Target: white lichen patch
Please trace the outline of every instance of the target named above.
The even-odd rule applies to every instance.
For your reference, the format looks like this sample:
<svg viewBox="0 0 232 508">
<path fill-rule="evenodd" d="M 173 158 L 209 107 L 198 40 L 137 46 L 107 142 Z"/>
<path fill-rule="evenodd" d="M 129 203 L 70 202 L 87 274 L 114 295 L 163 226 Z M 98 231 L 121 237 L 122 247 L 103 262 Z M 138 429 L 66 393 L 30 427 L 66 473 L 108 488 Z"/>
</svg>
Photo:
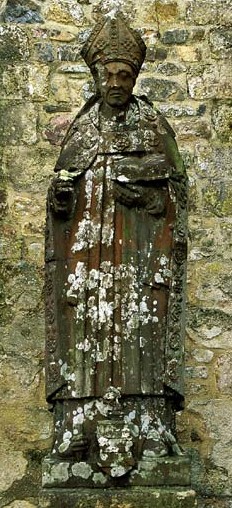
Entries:
<svg viewBox="0 0 232 508">
<path fill-rule="evenodd" d="M 125 475 L 127 471 L 124 466 L 118 465 L 116 465 L 111 468 L 111 476 L 114 477 L 120 477 L 124 475 L 124 473 Z"/>
<path fill-rule="evenodd" d="M 65 482 L 68 480 L 69 476 L 69 463 L 67 462 L 61 462 L 58 464 L 56 464 L 51 467 L 50 474 L 50 482 L 51 484 L 57 482 L 57 481 L 61 482 Z"/>
<path fill-rule="evenodd" d="M 91 475 L 93 471 L 90 465 L 84 462 L 78 462 L 74 464 L 73 464 L 71 469 L 74 476 L 79 477 L 86 479 L 88 479 Z"/>
<path fill-rule="evenodd" d="M 71 250 L 73 253 L 84 250 L 93 248 L 96 244 L 100 242 L 101 238 L 100 236 L 101 228 L 101 223 L 91 218 L 90 212 L 86 210 L 83 214 L 83 219 L 79 223 L 78 229 L 75 235 L 76 241 L 72 247 Z"/>
<path fill-rule="evenodd" d="M 60 373 L 63 378 L 67 381 L 73 381 L 73 383 L 76 379 L 76 374 L 73 372 L 71 372 L 70 368 L 66 362 L 62 364 L 60 368 Z"/>
<path fill-rule="evenodd" d="M 154 279 L 157 284 L 162 284 L 164 283 L 164 279 L 160 273 L 158 272 L 156 272 L 154 276 Z"/>
<path fill-rule="evenodd" d="M 107 482 L 107 480 L 106 476 L 102 475 L 104 474 L 100 472 L 98 473 L 94 473 L 93 475 L 93 479 L 94 483 L 99 484 L 99 483 L 103 485 Z"/>
</svg>

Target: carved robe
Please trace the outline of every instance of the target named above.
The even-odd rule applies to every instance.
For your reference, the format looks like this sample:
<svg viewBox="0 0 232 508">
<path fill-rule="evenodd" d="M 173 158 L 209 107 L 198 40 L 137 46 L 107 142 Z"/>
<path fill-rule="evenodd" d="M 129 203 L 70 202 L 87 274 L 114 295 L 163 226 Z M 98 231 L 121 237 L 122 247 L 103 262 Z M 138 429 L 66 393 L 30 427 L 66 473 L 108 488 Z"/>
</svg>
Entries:
<svg viewBox="0 0 232 508">
<path fill-rule="evenodd" d="M 54 213 L 49 193 L 48 202 L 46 251 L 47 297 L 47 401 L 88 397 L 103 397 L 110 387 L 116 388 L 122 396 L 149 395 L 165 397 L 165 393 L 173 394 L 178 408 L 183 396 L 182 362 L 183 358 L 183 287 L 185 280 L 186 238 L 186 176 L 175 142 L 173 132 L 167 123 L 145 100 L 133 97 L 124 118 L 108 120 L 101 115 L 101 105 L 99 101 L 75 120 L 67 136 L 55 171 L 67 170 L 75 183 L 75 198 L 70 215 L 64 216 Z"/>
</svg>

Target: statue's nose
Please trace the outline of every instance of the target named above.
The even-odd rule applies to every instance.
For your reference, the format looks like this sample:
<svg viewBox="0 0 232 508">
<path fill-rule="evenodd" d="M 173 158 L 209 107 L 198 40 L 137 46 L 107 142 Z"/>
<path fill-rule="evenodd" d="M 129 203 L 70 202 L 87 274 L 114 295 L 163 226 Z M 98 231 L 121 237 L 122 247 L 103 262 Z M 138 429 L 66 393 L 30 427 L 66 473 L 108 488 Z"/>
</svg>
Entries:
<svg viewBox="0 0 232 508">
<path fill-rule="evenodd" d="M 112 87 L 118 87 L 119 85 L 119 80 L 117 75 L 113 75 L 112 77 L 111 84 Z"/>
</svg>

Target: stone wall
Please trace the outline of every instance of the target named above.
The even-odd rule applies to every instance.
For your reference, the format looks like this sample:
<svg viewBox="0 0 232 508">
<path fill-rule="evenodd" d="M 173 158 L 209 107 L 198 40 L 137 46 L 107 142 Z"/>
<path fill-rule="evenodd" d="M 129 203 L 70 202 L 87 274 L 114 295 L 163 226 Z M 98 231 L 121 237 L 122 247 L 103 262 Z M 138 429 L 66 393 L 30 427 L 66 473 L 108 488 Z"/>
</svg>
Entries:
<svg viewBox="0 0 232 508">
<path fill-rule="evenodd" d="M 231 140 L 231 79 L 229 61 L 231 57 L 231 0 L 102 0 L 0 0 L 0 191 L 2 235 L 0 245 L 1 269 L 1 332 L 0 359 L 1 364 L 0 457 L 0 508 L 32 508 L 40 506 L 38 499 L 41 480 L 40 461 L 51 445 L 52 419 L 45 402 L 43 358 L 44 354 L 43 257 L 45 207 L 46 192 L 64 132 L 82 104 L 92 94 L 93 84 L 88 70 L 80 57 L 80 48 L 99 12 L 108 10 L 118 3 L 134 27 L 139 28 L 148 47 L 147 58 L 136 87 L 137 93 L 146 93 L 166 116 L 176 132 L 178 143 L 186 163 L 190 181 L 189 258 L 186 352 L 186 409 L 178 418 L 179 439 L 182 446 L 192 450 L 193 466 L 193 484 L 199 495 L 199 508 L 232 508 L 232 357 L 230 283 L 231 261 L 231 216 L 232 206 L 230 166 L 232 157 Z"/>
</svg>

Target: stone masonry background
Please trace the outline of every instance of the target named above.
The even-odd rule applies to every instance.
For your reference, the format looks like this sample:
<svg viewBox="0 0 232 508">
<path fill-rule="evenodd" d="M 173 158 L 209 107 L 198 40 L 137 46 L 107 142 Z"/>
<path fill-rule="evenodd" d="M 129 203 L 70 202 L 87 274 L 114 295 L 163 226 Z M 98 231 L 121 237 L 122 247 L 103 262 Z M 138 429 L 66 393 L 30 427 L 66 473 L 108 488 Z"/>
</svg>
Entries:
<svg viewBox="0 0 232 508">
<path fill-rule="evenodd" d="M 179 442 L 185 448 L 191 449 L 193 464 L 193 486 L 198 492 L 200 508 L 232 508 L 232 424 L 231 247 L 232 242 L 231 227 L 232 198 L 231 175 L 232 148 L 230 144 L 232 120 L 231 31 L 232 8 L 230 0 L 84 0 L 0 0 L 0 174 L 1 231 L 0 252 L 1 263 L 0 426 L 0 508 L 34 508 L 39 506 L 38 496 L 41 483 L 41 459 L 50 450 L 53 424 L 44 397 L 44 305 L 43 300 L 44 270 L 43 249 L 46 193 L 59 150 L 59 144 L 70 122 L 93 90 L 93 83 L 88 69 L 80 57 L 80 49 L 100 12 L 105 12 L 118 4 L 133 26 L 139 29 L 148 47 L 147 57 L 136 86 L 136 93 L 146 94 L 166 116 L 176 132 L 178 144 L 185 160 L 190 182 L 188 287 L 186 346 L 186 409 L 178 418 Z"/>
</svg>

